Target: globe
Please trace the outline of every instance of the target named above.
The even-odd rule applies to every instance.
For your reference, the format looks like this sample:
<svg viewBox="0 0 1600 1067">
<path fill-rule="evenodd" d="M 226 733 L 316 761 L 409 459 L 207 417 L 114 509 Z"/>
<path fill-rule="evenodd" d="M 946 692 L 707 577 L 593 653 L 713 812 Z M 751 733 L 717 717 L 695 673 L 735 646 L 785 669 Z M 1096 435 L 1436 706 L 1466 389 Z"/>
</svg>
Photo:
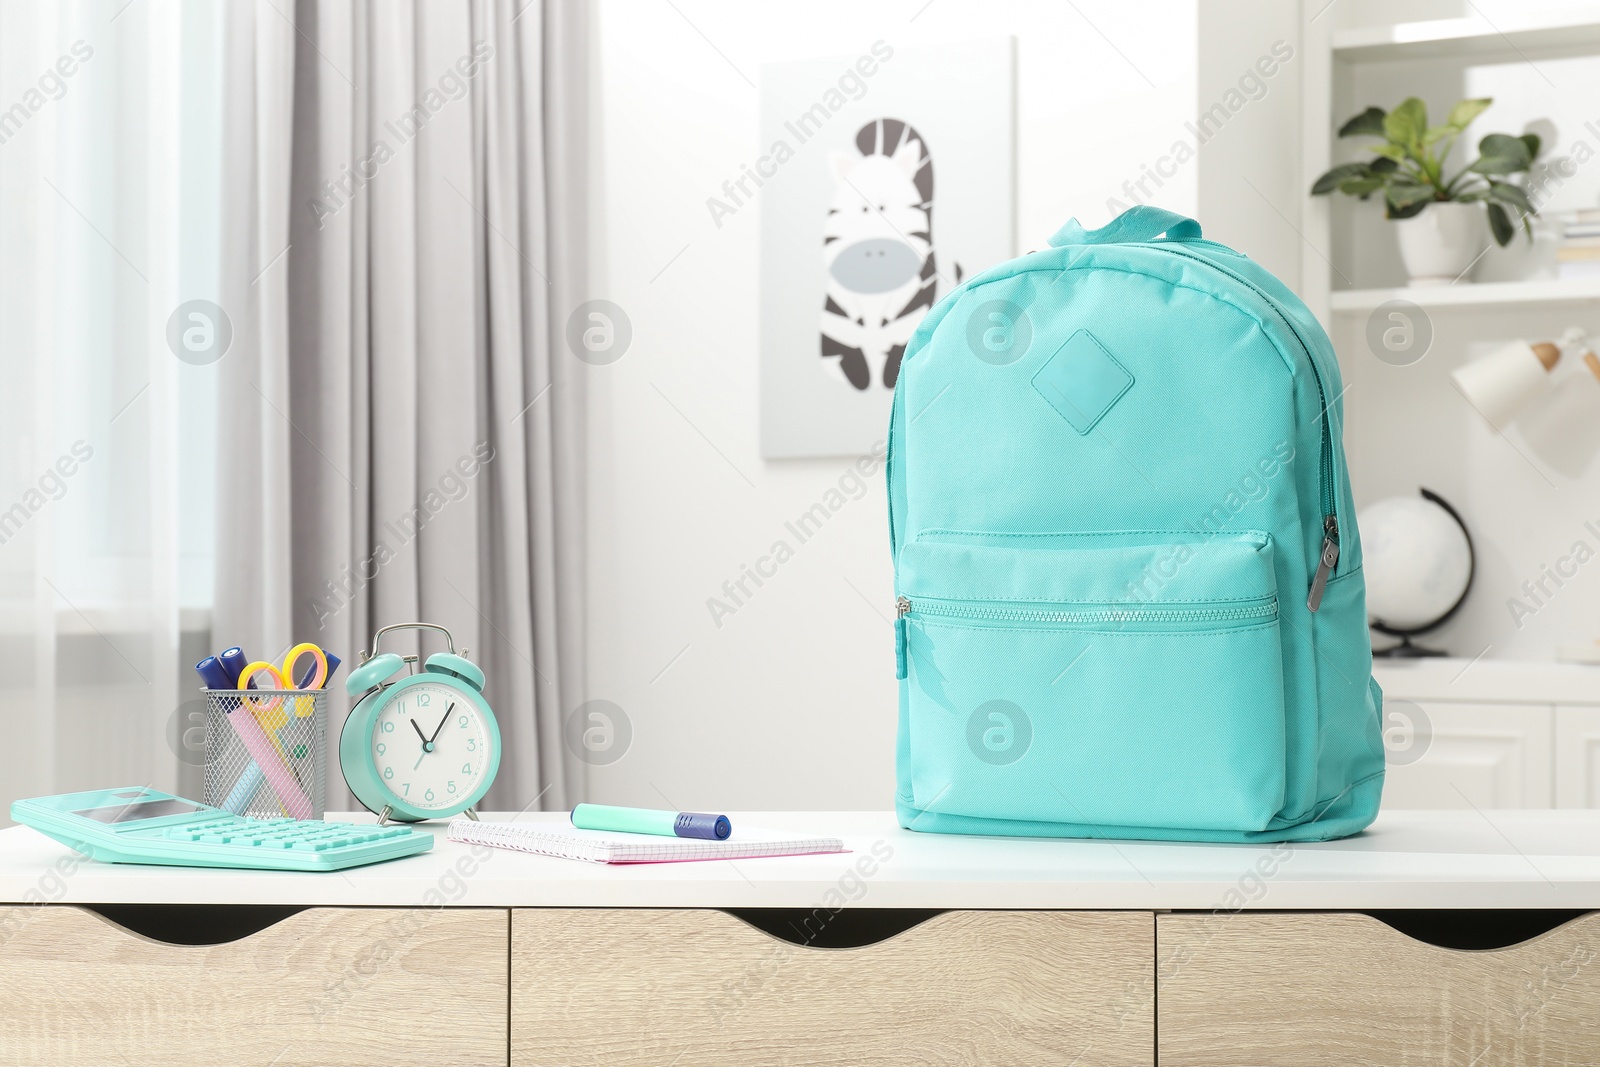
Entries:
<svg viewBox="0 0 1600 1067">
<path fill-rule="evenodd" d="M 1386 498 L 1363 508 L 1357 516 L 1363 551 L 1369 621 L 1398 632 L 1422 631 L 1443 618 L 1466 592 L 1472 575 L 1472 551 L 1466 532 L 1453 514 L 1429 495 Z"/>
</svg>

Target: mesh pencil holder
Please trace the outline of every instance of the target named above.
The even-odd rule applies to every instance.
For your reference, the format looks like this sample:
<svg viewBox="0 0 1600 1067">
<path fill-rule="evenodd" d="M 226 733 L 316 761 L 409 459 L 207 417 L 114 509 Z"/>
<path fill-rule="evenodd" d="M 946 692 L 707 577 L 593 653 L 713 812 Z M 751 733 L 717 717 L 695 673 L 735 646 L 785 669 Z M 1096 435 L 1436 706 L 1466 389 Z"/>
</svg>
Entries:
<svg viewBox="0 0 1600 1067">
<path fill-rule="evenodd" d="M 327 765 L 327 690 L 208 690 L 204 771 L 204 803 L 240 815 L 259 818 L 321 819 L 324 813 Z"/>
</svg>

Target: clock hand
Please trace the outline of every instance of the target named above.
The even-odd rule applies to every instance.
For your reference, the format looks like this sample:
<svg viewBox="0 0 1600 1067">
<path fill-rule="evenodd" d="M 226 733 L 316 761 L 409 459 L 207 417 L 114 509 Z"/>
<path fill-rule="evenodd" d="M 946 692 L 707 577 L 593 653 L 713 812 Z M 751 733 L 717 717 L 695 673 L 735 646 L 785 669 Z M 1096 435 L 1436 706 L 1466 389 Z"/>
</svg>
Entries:
<svg viewBox="0 0 1600 1067">
<path fill-rule="evenodd" d="M 438 734 L 448 720 L 453 711 L 454 705 L 454 701 L 447 706 L 445 715 L 431 737 L 427 739 L 427 743 L 431 745 Z"/>
<path fill-rule="evenodd" d="M 425 758 L 429 750 L 425 747 L 419 756 L 417 761 L 414 765 L 413 770 L 417 770 L 420 766 L 421 763 Z"/>
<path fill-rule="evenodd" d="M 424 752 L 429 751 L 430 739 L 423 735 L 421 730 L 413 717 L 410 721 L 422 742 Z"/>
</svg>

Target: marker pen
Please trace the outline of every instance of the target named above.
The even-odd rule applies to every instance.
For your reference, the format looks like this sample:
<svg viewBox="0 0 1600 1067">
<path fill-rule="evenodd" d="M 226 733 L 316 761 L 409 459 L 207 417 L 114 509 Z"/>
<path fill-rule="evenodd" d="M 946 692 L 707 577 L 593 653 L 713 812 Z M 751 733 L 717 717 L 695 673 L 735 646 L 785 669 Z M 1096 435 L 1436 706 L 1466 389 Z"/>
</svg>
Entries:
<svg viewBox="0 0 1600 1067">
<path fill-rule="evenodd" d="M 712 840 L 725 840 L 731 836 L 731 823 L 724 815 L 611 806 L 583 803 L 576 805 L 571 814 L 572 824 L 577 828 Z"/>
</svg>

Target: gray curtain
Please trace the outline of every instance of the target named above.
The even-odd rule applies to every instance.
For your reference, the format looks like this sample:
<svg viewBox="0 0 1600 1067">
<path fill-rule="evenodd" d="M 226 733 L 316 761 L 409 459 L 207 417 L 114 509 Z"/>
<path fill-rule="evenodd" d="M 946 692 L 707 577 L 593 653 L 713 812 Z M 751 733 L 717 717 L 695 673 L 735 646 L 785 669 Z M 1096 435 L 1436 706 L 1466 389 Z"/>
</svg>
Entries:
<svg viewBox="0 0 1600 1067">
<path fill-rule="evenodd" d="M 354 3 L 299 0 L 289 20 L 260 5 L 241 5 L 229 54 L 256 62 L 230 81 L 253 104 L 228 107 L 256 133 L 250 159 L 232 162 L 256 193 L 237 217 L 260 277 L 244 286 L 241 307 L 260 307 L 241 324 L 243 347 L 225 359 L 216 632 L 270 652 L 297 640 L 315 640 L 353 664 L 379 625 L 418 620 L 444 624 L 488 677 L 485 692 L 500 721 L 506 755 L 484 808 L 561 807 L 582 797 L 582 763 L 563 743 L 563 718 L 580 702 L 583 666 L 583 369 L 563 342 L 565 317 L 583 287 L 584 11 L 561 0 L 485 0 Z M 329 809 L 355 806 L 331 770 Z M 429 653 L 440 646 L 407 637 L 384 650 Z M 258 128 L 285 110 L 292 116 L 284 138 Z M 340 685 L 329 729 L 334 737 L 348 707 Z M 289 48 L 288 71 L 259 61 Z"/>
</svg>

